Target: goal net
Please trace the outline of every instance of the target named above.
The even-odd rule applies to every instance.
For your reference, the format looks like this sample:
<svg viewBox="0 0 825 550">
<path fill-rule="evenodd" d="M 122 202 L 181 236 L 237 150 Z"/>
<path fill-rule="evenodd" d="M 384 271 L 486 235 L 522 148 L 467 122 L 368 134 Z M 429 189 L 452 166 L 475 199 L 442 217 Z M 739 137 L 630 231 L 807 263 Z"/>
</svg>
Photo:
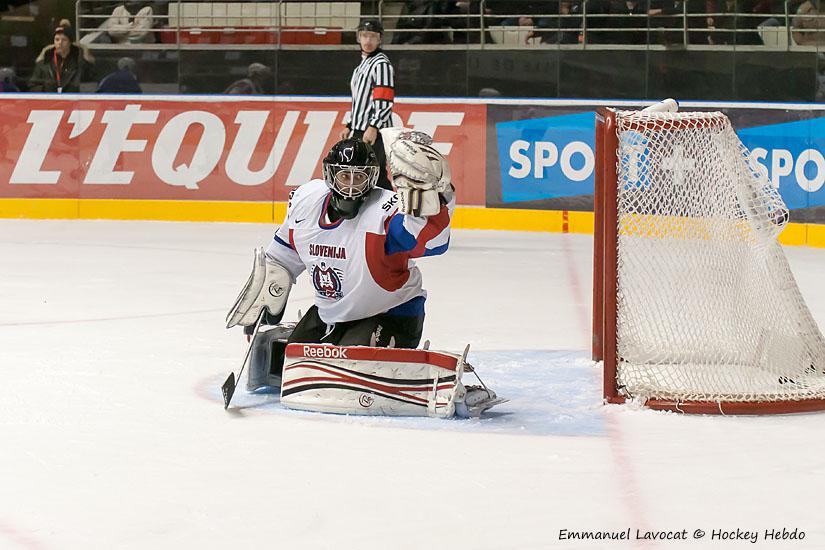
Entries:
<svg viewBox="0 0 825 550">
<path fill-rule="evenodd" d="M 727 117 L 719 112 L 603 111 L 597 116 L 596 271 L 594 278 L 594 356 L 605 361 L 605 397 L 612 402 L 641 398 L 651 407 L 693 412 L 758 414 L 825 409 L 825 342 L 801 295 L 777 237 L 787 222 L 789 211 L 761 168 L 738 139 Z"/>
</svg>

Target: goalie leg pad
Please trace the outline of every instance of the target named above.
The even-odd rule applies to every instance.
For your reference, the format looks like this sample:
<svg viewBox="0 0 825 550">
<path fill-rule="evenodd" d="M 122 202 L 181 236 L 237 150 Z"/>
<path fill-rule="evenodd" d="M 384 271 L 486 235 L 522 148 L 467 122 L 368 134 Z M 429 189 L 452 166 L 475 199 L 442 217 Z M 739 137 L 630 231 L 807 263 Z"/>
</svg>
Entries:
<svg viewBox="0 0 825 550">
<path fill-rule="evenodd" d="M 467 392 L 461 381 L 465 366 L 461 355 L 425 350 L 306 344 L 289 344 L 287 348 L 281 388 L 281 403 L 288 408 L 331 413 L 364 415 L 454 417 L 457 410 L 468 415 L 469 407 L 464 404 Z"/>
<path fill-rule="evenodd" d="M 267 257 L 262 248 L 255 250 L 252 273 L 226 317 L 227 328 L 231 328 L 237 325 L 247 326 L 254 325 L 259 317 L 262 309 L 266 308 L 272 316 L 279 316 L 284 310 L 292 284 L 292 277 L 286 268 L 277 262 Z"/>
</svg>

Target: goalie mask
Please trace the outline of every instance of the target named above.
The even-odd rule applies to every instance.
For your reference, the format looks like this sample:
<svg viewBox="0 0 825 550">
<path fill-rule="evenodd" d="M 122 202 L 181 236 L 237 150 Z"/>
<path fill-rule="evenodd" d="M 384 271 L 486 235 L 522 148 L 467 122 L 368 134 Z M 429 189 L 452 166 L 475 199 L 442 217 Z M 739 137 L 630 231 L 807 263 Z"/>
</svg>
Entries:
<svg viewBox="0 0 825 550">
<path fill-rule="evenodd" d="M 330 205 L 343 219 L 351 219 L 356 216 L 361 204 L 376 185 L 379 175 L 379 163 L 371 145 L 356 139 L 345 139 L 335 144 L 323 160 L 323 173 L 326 184 L 332 191 Z"/>
</svg>

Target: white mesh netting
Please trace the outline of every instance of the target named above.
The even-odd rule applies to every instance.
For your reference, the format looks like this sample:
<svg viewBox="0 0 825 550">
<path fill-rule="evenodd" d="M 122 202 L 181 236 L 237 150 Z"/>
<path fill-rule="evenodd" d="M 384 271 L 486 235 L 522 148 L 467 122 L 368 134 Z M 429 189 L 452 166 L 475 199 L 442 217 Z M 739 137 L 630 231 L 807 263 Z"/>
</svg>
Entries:
<svg viewBox="0 0 825 550">
<path fill-rule="evenodd" d="M 801 296 L 777 237 L 787 221 L 789 212 L 763 172 L 739 140 L 726 116 L 720 113 L 655 113 L 621 111 L 617 113 L 618 149 L 618 305 L 617 326 L 618 358 L 617 385 L 625 396 L 682 401 L 778 401 L 825 398 L 825 341 Z"/>
</svg>

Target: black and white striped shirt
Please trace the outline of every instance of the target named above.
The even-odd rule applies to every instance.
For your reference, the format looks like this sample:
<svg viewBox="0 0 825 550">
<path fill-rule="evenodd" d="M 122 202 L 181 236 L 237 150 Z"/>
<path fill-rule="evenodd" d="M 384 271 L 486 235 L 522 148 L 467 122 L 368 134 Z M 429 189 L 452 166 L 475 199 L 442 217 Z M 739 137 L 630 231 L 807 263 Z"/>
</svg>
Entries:
<svg viewBox="0 0 825 550">
<path fill-rule="evenodd" d="M 391 126 L 391 119 L 394 96 L 394 70 L 387 56 L 379 49 L 362 59 L 361 63 L 356 67 L 351 78 L 352 106 L 351 113 L 347 124 L 353 130 L 364 131 L 370 126 L 380 129 Z"/>
</svg>

